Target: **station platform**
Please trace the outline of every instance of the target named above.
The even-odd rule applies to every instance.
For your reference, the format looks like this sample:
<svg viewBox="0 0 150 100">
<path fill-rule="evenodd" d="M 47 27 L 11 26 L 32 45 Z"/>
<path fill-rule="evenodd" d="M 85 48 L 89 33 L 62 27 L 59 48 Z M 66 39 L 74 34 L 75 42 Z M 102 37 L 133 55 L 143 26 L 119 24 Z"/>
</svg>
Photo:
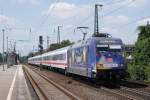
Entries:
<svg viewBox="0 0 150 100">
<path fill-rule="evenodd" d="M 6 65 L 4 66 L 5 70 L 6 71 L 3 71 L 3 67 L 1 64 L 0 69 L 0 100 L 38 100 L 38 98 L 31 85 L 29 81 L 26 77 L 23 72 L 22 65 L 18 65 L 10 66 L 8 69 Z"/>
</svg>

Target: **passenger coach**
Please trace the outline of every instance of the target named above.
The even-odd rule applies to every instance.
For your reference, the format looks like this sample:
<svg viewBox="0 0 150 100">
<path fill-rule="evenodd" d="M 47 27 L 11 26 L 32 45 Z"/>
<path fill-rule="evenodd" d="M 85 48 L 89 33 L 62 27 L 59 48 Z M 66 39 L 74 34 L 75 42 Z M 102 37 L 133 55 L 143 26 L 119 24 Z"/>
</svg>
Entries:
<svg viewBox="0 0 150 100">
<path fill-rule="evenodd" d="M 67 65 L 67 51 L 69 47 L 67 47 L 60 49 L 56 50 L 46 53 L 44 53 L 44 54 L 29 58 L 28 61 L 29 64 L 40 65 L 46 66 L 49 67 L 54 67 L 64 69 L 66 69 Z"/>
</svg>

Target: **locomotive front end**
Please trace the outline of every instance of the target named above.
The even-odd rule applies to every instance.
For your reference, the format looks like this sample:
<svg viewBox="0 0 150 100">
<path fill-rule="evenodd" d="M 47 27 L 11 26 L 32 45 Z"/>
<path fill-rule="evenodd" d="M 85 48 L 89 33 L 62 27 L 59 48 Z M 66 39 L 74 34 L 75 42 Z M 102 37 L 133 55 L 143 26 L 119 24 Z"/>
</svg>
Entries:
<svg viewBox="0 0 150 100">
<path fill-rule="evenodd" d="M 102 39 L 96 42 L 96 63 L 97 77 L 99 78 L 112 79 L 116 78 L 123 79 L 125 77 L 126 73 L 127 66 L 126 66 L 123 54 L 123 45 L 121 40 L 119 39 L 115 39 L 109 38 L 111 39 Z"/>
</svg>

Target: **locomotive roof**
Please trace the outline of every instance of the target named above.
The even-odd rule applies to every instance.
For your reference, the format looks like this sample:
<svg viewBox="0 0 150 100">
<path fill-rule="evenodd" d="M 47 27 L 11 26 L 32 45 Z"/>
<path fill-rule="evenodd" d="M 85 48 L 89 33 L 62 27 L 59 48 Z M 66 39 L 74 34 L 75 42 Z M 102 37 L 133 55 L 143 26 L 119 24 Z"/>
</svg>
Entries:
<svg viewBox="0 0 150 100">
<path fill-rule="evenodd" d="M 42 56 L 53 54 L 57 54 L 55 53 L 59 54 L 58 53 L 66 52 L 69 48 L 71 46 L 66 46 L 68 47 L 65 47 L 51 51 L 50 51 L 46 53 L 42 54 Z"/>
<path fill-rule="evenodd" d="M 87 45 L 92 41 L 99 41 L 99 42 L 104 44 L 109 43 L 113 42 L 111 43 L 114 44 L 112 43 L 116 44 L 114 43 L 121 44 L 122 44 L 122 40 L 119 38 L 109 37 L 105 38 L 107 37 L 91 37 L 85 40 L 82 40 L 76 43 L 71 46 L 72 48 L 77 47 L 82 45 L 85 46 L 83 45 Z"/>
<path fill-rule="evenodd" d="M 28 59 L 37 58 L 50 55 L 51 54 L 58 54 L 64 52 L 66 52 L 69 48 L 71 46 L 66 46 L 68 47 L 65 47 L 51 51 L 48 52 L 41 55 L 38 55 L 30 58 Z"/>
<path fill-rule="evenodd" d="M 70 48 L 73 48 L 87 45 L 92 41 L 97 41 L 102 40 L 99 42 L 105 44 L 107 42 L 108 43 L 109 42 L 113 42 L 113 40 L 115 44 L 115 42 L 121 44 L 122 44 L 122 40 L 120 38 L 108 37 L 91 37 L 85 40 L 82 40 L 72 45 L 58 49 L 51 51 L 48 52 L 41 55 L 38 55 L 30 58 L 28 59 L 37 58 L 43 56 L 49 55 L 52 54 L 57 54 L 55 53 L 59 54 L 57 53 L 68 52 L 66 51 Z"/>
</svg>

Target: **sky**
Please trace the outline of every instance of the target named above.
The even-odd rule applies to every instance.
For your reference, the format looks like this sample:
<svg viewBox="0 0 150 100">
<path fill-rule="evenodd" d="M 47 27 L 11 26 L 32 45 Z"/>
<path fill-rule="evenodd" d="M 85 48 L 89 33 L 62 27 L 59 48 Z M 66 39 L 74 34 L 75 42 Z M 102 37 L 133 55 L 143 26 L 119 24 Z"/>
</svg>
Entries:
<svg viewBox="0 0 150 100">
<path fill-rule="evenodd" d="M 149 10 L 150 8 L 149 3 L 150 5 L 150 0 L 0 0 L 0 52 L 2 52 L 2 29 L 5 29 L 5 52 L 6 50 L 6 38 L 8 35 L 8 49 L 12 48 L 16 41 L 16 51 L 23 55 L 27 55 L 29 52 L 38 50 L 38 38 L 41 34 L 44 39 L 44 48 L 48 47 L 47 46 L 47 35 L 50 39 L 50 43 L 57 43 L 57 27 L 62 25 L 60 32 L 61 40 L 69 39 L 71 41 L 76 42 L 82 39 L 83 35 L 81 31 L 76 28 L 82 26 L 89 27 L 86 38 L 90 37 L 93 33 L 94 29 L 94 4 L 101 4 L 104 6 L 99 9 L 99 28 L 100 32 L 110 33 L 113 37 L 121 38 L 125 44 L 133 44 L 137 41 L 138 33 L 137 27 L 141 25 L 146 25 L 147 21 L 150 21 L 150 14 Z"/>
</svg>

